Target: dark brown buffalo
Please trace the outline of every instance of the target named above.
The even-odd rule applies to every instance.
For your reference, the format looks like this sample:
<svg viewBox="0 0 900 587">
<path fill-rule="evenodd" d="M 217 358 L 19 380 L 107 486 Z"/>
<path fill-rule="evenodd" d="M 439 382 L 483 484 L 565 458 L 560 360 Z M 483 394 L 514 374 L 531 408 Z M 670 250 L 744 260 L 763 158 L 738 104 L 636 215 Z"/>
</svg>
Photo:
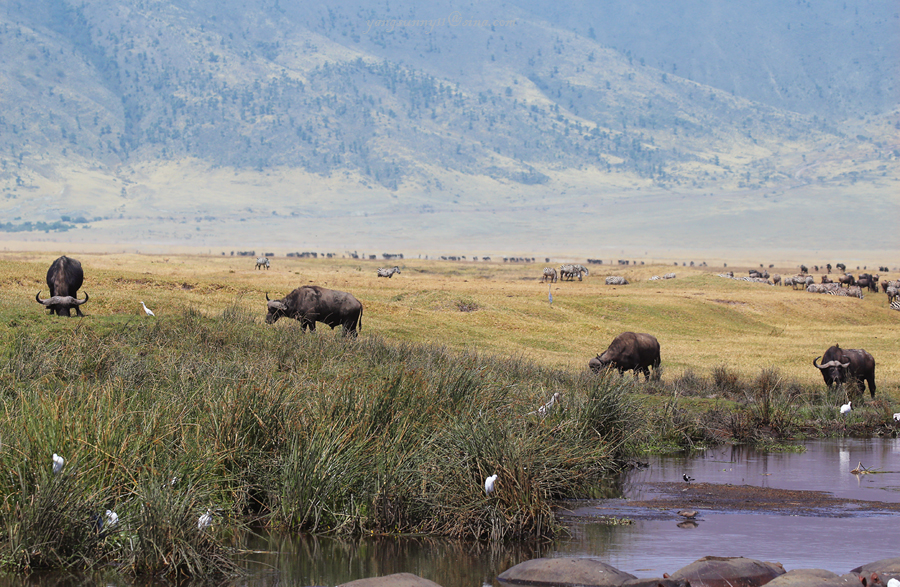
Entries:
<svg viewBox="0 0 900 587">
<path fill-rule="evenodd" d="M 42 304 L 49 309 L 51 313 L 56 313 L 61 316 L 64 311 L 69 317 L 71 308 L 75 308 L 77 317 L 83 317 L 84 315 L 81 311 L 79 306 L 87 302 L 89 297 L 85 291 L 85 297 L 82 301 L 72 296 L 53 296 L 47 299 L 40 299 L 40 291 L 36 295 L 36 301 Z"/>
<path fill-rule="evenodd" d="M 280 300 L 270 300 L 267 293 L 268 312 L 266 318 L 267 324 L 272 324 L 283 316 L 300 320 L 303 330 L 315 331 L 315 322 L 322 322 L 334 329 L 338 325 L 342 326 L 344 335 L 357 336 L 357 329 L 361 330 L 363 306 L 353 295 L 345 292 L 323 288 L 318 286 L 301 286 Z"/>
<path fill-rule="evenodd" d="M 849 395 L 856 397 L 862 396 L 865 390 L 865 382 L 868 382 L 869 391 L 873 399 L 876 391 L 875 380 L 875 361 L 871 354 L 862 349 L 841 349 L 837 344 L 827 350 L 823 356 L 815 358 L 813 363 L 822 373 L 826 386 L 840 385 L 852 381 L 856 382 L 857 394 L 851 391 Z M 823 363 L 817 365 L 817 360 L 821 358 Z"/>
<path fill-rule="evenodd" d="M 50 290 L 51 300 L 55 297 L 68 297 L 77 298 L 77 292 L 82 286 L 84 278 L 83 270 L 80 262 L 66 256 L 61 256 L 52 263 L 46 275 L 46 282 Z M 62 303 L 58 303 L 54 305 L 47 305 L 51 313 L 55 313 L 60 316 L 71 316 L 70 310 L 73 305 Z M 84 316 L 75 304 L 76 311 L 78 316 Z"/>
<path fill-rule="evenodd" d="M 636 378 L 639 371 L 645 375 L 645 379 L 649 380 L 650 376 L 649 366 L 658 374 L 661 360 L 660 351 L 660 346 L 657 339 L 653 335 L 642 333 L 626 332 L 617 336 L 612 342 L 606 351 L 589 361 L 589 366 L 593 372 L 598 372 L 610 366 L 615 368 L 621 373 L 627 370 L 633 370 Z"/>
</svg>

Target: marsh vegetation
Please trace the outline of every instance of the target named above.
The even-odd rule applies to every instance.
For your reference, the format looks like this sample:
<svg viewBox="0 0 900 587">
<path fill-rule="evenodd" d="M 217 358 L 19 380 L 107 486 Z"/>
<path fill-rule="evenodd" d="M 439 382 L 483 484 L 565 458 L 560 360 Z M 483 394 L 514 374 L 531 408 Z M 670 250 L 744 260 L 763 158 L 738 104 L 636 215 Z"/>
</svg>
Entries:
<svg viewBox="0 0 900 587">
<path fill-rule="evenodd" d="M 431 534 L 473 539 L 504 540 L 552 536 L 560 531 L 552 506 L 559 499 L 599 495 L 607 481 L 643 451 L 661 451 L 729 441 L 773 443 L 803 436 L 898 432 L 890 417 L 898 404 L 896 322 L 877 296 L 856 301 L 733 282 L 694 270 L 664 284 L 642 281 L 658 268 L 635 269 L 631 286 L 611 289 L 594 276 L 582 283 L 560 284 L 551 307 L 532 267 L 410 261 L 395 280 L 377 280 L 373 265 L 356 261 L 277 260 L 264 275 L 243 259 L 81 256 L 91 300 L 82 319 L 47 316 L 28 294 L 41 283 L 53 254 L 0 261 L 6 303 L 0 309 L 0 390 L 4 417 L 0 422 L 0 565 L 7 569 L 90 568 L 112 563 L 135 575 L 206 575 L 236 571 L 230 537 L 250 525 L 333 534 Z M 365 304 L 364 328 L 356 341 L 327 330 L 304 335 L 293 320 L 265 326 L 265 291 L 281 294 L 310 281 L 351 292 Z M 810 360 L 834 342 L 870 349 L 880 364 L 878 395 L 843 418 L 836 409 L 847 399 L 843 389 L 827 390 Z M 663 347 L 663 377 L 645 383 L 613 374 L 594 375 L 586 369 L 586 360 L 622 330 L 655 332 Z M 486 495 L 483 480 L 497 474 L 496 491 Z M 60 473 L 53 473 L 52 454 L 66 458 Z M 558 392 L 560 400 L 542 414 L 537 410 Z M 198 519 L 209 510 L 213 523 L 199 530 Z M 139 298 L 155 309 L 157 317 L 144 316 Z M 117 513 L 119 525 L 106 523 L 105 510 Z"/>
</svg>

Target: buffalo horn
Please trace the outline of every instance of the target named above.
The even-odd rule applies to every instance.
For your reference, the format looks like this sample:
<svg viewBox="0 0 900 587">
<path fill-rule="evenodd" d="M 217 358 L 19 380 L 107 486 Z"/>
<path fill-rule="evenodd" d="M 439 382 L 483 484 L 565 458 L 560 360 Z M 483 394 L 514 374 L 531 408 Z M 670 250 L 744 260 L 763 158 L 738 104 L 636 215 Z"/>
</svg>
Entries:
<svg viewBox="0 0 900 587">
<path fill-rule="evenodd" d="M 85 303 L 89 300 L 89 296 L 86 291 L 85 294 L 85 299 L 83 300 L 79 300 L 75 297 L 75 304 L 79 306 Z"/>
<path fill-rule="evenodd" d="M 50 301 L 49 299 L 45 300 L 43 300 L 39 297 L 40 293 L 41 292 L 37 292 L 36 297 L 36 301 L 46 306 L 49 302 Z"/>
<path fill-rule="evenodd" d="M 273 309 L 285 311 L 287 310 L 287 306 L 282 302 L 278 300 L 271 300 L 267 302 L 268 308 Z"/>
<path fill-rule="evenodd" d="M 270 299 L 267 292 L 266 293 L 266 298 L 267 302 L 271 300 Z"/>
</svg>

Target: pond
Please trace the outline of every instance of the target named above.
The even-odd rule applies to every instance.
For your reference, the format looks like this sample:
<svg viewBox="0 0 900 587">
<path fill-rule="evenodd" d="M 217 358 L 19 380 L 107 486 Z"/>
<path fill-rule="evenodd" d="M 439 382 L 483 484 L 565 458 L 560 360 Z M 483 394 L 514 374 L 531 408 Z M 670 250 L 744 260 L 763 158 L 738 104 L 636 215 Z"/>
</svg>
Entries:
<svg viewBox="0 0 900 587">
<path fill-rule="evenodd" d="M 273 585 L 333 585 L 360 578 L 407 571 L 449 587 L 479 587 L 497 584 L 494 577 L 511 566 L 534 557 L 592 556 L 639 577 L 657 577 L 672 572 L 704 556 L 739 556 L 780 562 L 787 568 L 823 568 L 842 574 L 863 563 L 900 555 L 900 439 L 837 439 L 805 443 L 806 452 L 760 452 L 744 447 L 720 447 L 687 456 L 648 457 L 649 467 L 624 474 L 620 499 L 579 501 L 565 504 L 570 535 L 551 543 L 506 545 L 502 546 L 423 538 L 340 540 L 300 536 L 258 536 L 247 545 L 257 551 L 251 577 L 234 584 L 253 587 Z M 754 509 L 758 504 L 747 503 L 738 508 L 697 508 L 697 518 L 687 521 L 676 512 L 680 509 L 653 501 L 708 487 L 752 486 L 769 490 L 821 491 L 847 502 L 835 505 L 833 499 L 810 515 Z M 30 584 L 75 585 L 56 576 L 31 579 Z M 596 521 L 603 516 L 623 516 L 633 523 L 612 525 Z M 792 507 L 803 508 L 815 501 L 814 494 L 804 494 Z M 870 473 L 851 474 L 860 464 Z M 0 581 L 0 586 L 24 584 L 20 581 Z M 695 479 L 690 485 L 681 480 L 684 473 Z"/>
</svg>

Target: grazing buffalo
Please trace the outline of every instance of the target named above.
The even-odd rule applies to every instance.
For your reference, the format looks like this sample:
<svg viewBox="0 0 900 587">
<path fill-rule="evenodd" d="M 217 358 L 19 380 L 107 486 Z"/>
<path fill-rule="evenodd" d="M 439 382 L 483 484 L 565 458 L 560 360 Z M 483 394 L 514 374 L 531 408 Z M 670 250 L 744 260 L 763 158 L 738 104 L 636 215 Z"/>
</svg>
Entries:
<svg viewBox="0 0 900 587">
<path fill-rule="evenodd" d="M 589 361 L 589 368 L 596 373 L 611 366 L 617 369 L 621 374 L 628 370 L 633 370 L 636 378 L 639 371 L 645 375 L 645 379 L 649 381 L 650 375 L 649 367 L 653 366 L 656 376 L 658 376 L 661 359 L 660 354 L 660 346 L 657 339 L 653 335 L 642 333 L 626 332 L 617 336 L 612 342 L 606 351 Z"/>
<path fill-rule="evenodd" d="M 865 382 L 868 382 L 869 391 L 873 399 L 876 391 L 875 380 L 875 361 L 871 354 L 862 349 L 841 349 L 837 344 L 828 349 L 822 357 L 817 357 L 813 362 L 814 366 L 821 370 L 825 382 L 828 387 L 855 381 L 858 393 L 850 392 L 851 399 L 862 395 L 865 390 Z M 824 362 L 817 364 L 819 358 Z"/>
<path fill-rule="evenodd" d="M 344 335 L 357 336 L 357 328 L 361 330 L 363 306 L 353 295 L 345 292 L 323 288 L 318 286 L 301 286 L 280 300 L 270 300 L 267 293 L 268 312 L 266 318 L 267 324 L 272 324 L 283 316 L 300 320 L 303 330 L 315 331 L 315 322 L 322 322 L 334 329 L 338 325 L 342 326 Z"/>
<path fill-rule="evenodd" d="M 82 301 L 72 296 L 53 296 L 47 299 L 40 299 L 40 291 L 36 295 L 36 301 L 44 305 L 50 312 L 59 315 L 64 315 L 71 316 L 70 309 L 75 308 L 77 317 L 83 317 L 84 315 L 81 311 L 79 306 L 87 302 L 89 297 L 85 291 L 85 297 Z"/>
<path fill-rule="evenodd" d="M 46 282 L 50 290 L 51 299 L 70 297 L 74 300 L 77 296 L 78 290 L 82 287 L 84 278 L 83 270 L 80 262 L 74 259 L 62 255 L 51 264 L 46 276 Z M 78 317 L 83 315 L 74 302 L 60 300 L 53 304 L 45 304 L 51 312 L 61 316 L 71 316 L 70 308 L 75 307 Z"/>
</svg>

